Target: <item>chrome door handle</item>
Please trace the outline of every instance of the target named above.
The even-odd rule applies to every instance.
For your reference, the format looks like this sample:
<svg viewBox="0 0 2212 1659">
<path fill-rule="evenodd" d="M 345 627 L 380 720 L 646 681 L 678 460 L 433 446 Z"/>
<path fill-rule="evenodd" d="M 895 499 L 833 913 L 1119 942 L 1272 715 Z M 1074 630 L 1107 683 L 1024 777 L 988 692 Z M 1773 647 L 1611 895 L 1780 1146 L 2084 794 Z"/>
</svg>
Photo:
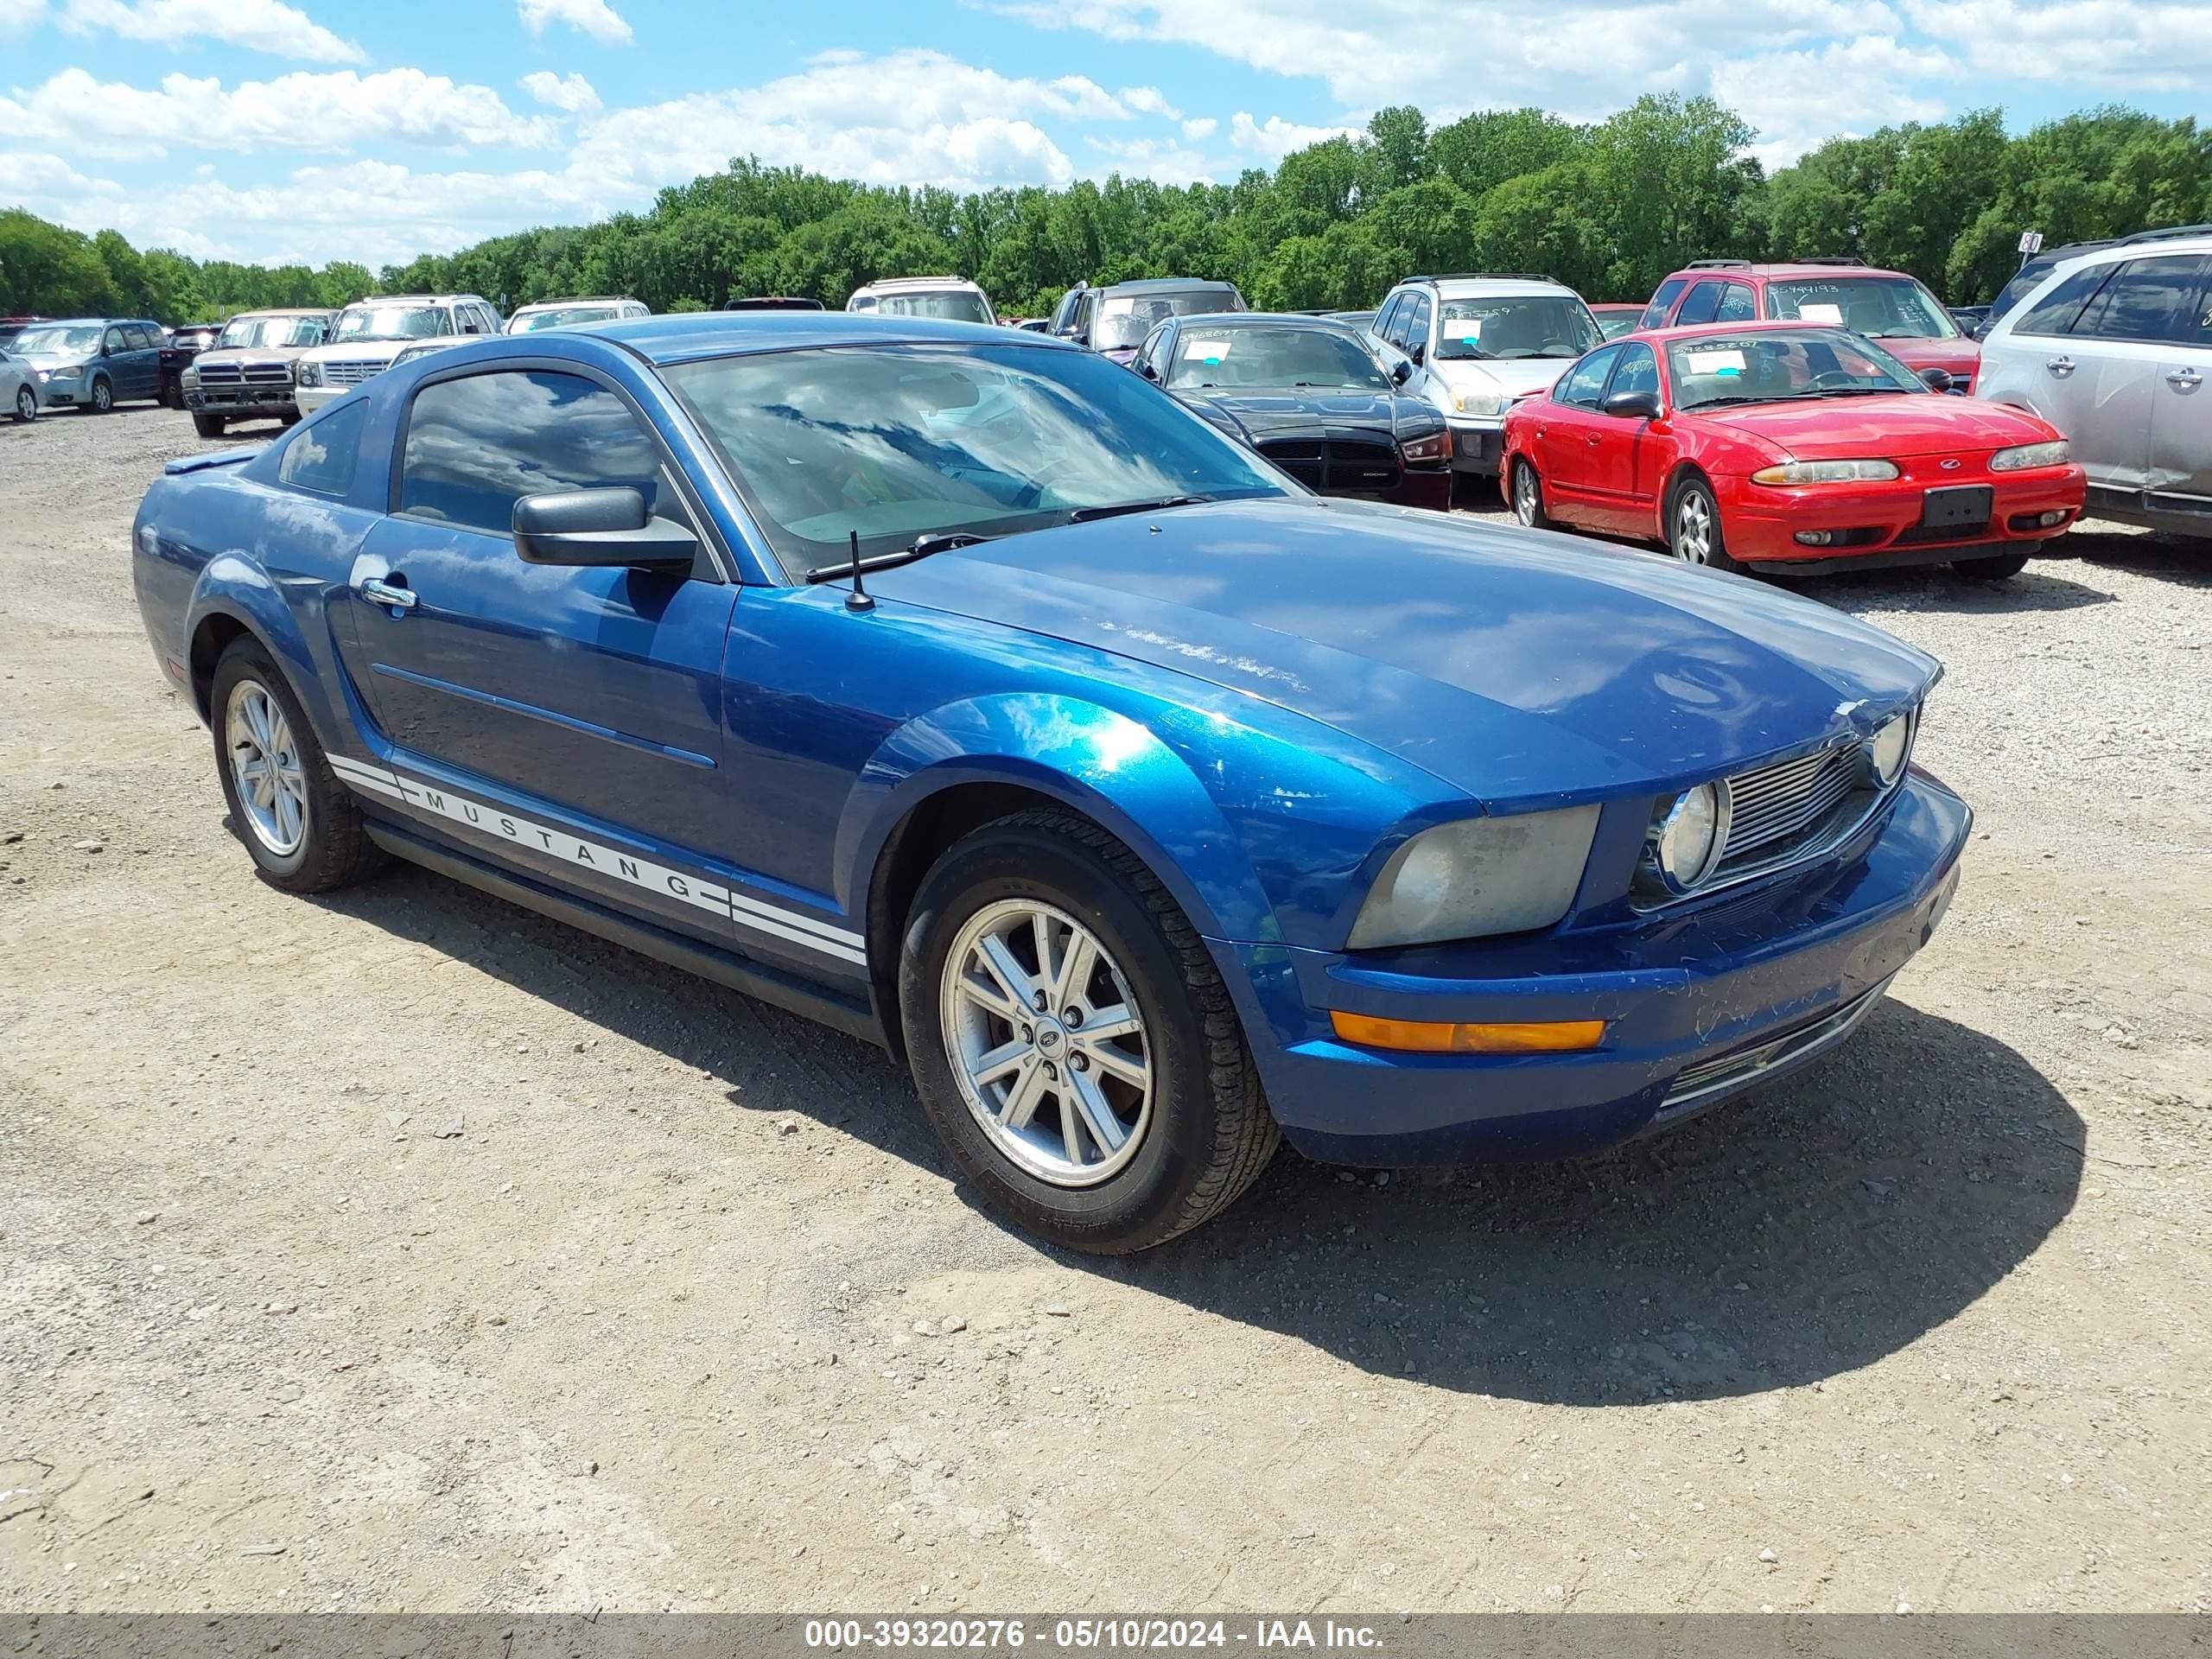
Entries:
<svg viewBox="0 0 2212 1659">
<path fill-rule="evenodd" d="M 2076 365 L 2070 358 L 2063 355 L 2048 360 L 2046 366 L 2049 371 L 2063 378 L 2074 372 Z"/>
<path fill-rule="evenodd" d="M 2201 383 L 2202 378 L 2193 367 L 2184 366 L 2170 372 L 2164 377 L 2168 383 L 2185 391 L 2193 388 Z"/>
<path fill-rule="evenodd" d="M 360 581 L 357 590 L 363 598 L 372 603 L 401 611 L 412 610 L 417 604 L 417 595 L 405 586 L 396 586 L 381 578 L 369 577 Z"/>
</svg>

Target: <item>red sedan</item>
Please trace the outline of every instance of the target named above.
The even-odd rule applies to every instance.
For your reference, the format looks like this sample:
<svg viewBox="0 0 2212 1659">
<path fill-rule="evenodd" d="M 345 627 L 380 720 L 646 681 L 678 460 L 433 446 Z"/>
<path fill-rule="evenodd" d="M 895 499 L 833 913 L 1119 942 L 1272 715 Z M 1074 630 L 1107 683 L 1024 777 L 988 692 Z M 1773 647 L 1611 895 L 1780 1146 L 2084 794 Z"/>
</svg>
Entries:
<svg viewBox="0 0 2212 1659">
<path fill-rule="evenodd" d="M 1519 401 L 1505 416 L 1500 483 L 1523 525 L 1558 524 L 1664 543 L 1681 560 L 1729 570 L 1753 567 L 1786 575 L 1946 563 L 1969 576 L 2005 580 L 2081 513 L 2086 480 L 2056 429 L 2025 411 L 1936 391 L 1883 348 L 1843 328 L 1746 322 L 1634 333 L 1588 352 L 1546 393 Z"/>
</svg>

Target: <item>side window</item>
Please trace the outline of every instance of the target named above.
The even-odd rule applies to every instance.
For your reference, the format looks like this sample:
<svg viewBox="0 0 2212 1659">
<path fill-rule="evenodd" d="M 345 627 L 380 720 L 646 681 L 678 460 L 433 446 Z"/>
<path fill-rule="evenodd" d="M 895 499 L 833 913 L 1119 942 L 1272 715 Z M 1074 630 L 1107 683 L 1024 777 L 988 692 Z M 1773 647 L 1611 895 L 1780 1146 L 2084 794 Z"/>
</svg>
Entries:
<svg viewBox="0 0 2212 1659">
<path fill-rule="evenodd" d="M 2101 264 L 2084 268 L 2059 281 L 2044 298 L 2026 310 L 2013 326 L 2013 334 L 2052 336 L 2070 334 L 2084 307 L 2094 298 L 2116 270 L 2115 265 Z"/>
<path fill-rule="evenodd" d="M 1556 402 L 1571 407 L 1596 409 L 1608 377 L 1623 348 L 1616 346 L 1603 347 L 1586 355 L 1569 371 L 1554 395 Z"/>
<path fill-rule="evenodd" d="M 1675 320 L 1677 325 L 1703 324 L 1715 320 L 1726 283 L 1719 280 L 1709 279 L 1695 283 L 1686 296 Z"/>
<path fill-rule="evenodd" d="M 1427 347 L 1433 309 L 1427 294 L 1416 292 L 1402 308 L 1404 347 L 1409 352 L 1415 346 Z"/>
<path fill-rule="evenodd" d="M 361 399 L 349 399 L 332 409 L 327 415 L 300 429 L 287 444 L 279 468 L 280 481 L 296 487 L 334 498 L 349 494 L 355 475 L 359 442 L 370 406 Z"/>
<path fill-rule="evenodd" d="M 558 372 L 505 371 L 435 382 L 416 392 L 408 416 L 395 511 L 501 536 L 510 535 L 513 502 L 524 495 L 569 489 L 626 486 L 640 489 L 651 511 L 682 518 L 680 498 L 664 486 L 658 447 L 620 397 L 582 376 Z"/>
<path fill-rule="evenodd" d="M 1370 330 L 1377 339 L 1396 344 L 1393 332 L 1395 315 L 1404 297 L 1395 294 L 1387 297 L 1370 327 Z"/>
<path fill-rule="evenodd" d="M 1648 345 L 1638 342 L 1624 346 L 1606 393 L 1610 395 L 1625 392 L 1659 392 L 1659 383 L 1655 355 Z"/>
<path fill-rule="evenodd" d="M 130 349 L 124 331 L 119 326 L 111 326 L 105 330 L 103 341 L 103 349 L 109 353 L 117 353 Z"/>
<path fill-rule="evenodd" d="M 452 308 L 458 323 L 458 331 L 464 334 L 478 334 L 484 332 L 480 317 L 473 305 L 461 304 Z"/>
<path fill-rule="evenodd" d="M 1669 277 L 1658 287 L 1637 325 L 1640 329 L 1657 327 L 1663 325 L 1670 307 L 1687 285 L 1687 278 Z"/>
<path fill-rule="evenodd" d="M 1757 316 L 1757 303 L 1751 289 L 1744 283 L 1730 283 L 1725 286 L 1714 320 L 1720 321 L 1740 321 L 1755 320 Z"/>
<path fill-rule="evenodd" d="M 2196 321 L 2195 301 L 2204 262 L 2197 256 L 2166 256 L 2128 261 L 2081 314 L 2070 332 L 2075 335 L 2141 342 L 2179 342 L 2190 336 Z"/>
</svg>

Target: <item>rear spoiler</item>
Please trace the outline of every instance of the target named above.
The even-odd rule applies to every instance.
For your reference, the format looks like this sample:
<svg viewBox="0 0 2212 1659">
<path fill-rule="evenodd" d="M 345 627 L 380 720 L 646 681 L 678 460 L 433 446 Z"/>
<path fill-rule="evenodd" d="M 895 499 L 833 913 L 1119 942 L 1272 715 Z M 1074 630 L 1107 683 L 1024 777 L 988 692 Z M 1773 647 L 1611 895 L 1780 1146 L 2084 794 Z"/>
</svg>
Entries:
<svg viewBox="0 0 2212 1659">
<path fill-rule="evenodd" d="M 241 465 L 260 454 L 262 446 L 227 449 L 213 453 L 181 457 L 167 461 L 163 469 L 166 475 L 184 475 L 214 467 Z"/>
</svg>

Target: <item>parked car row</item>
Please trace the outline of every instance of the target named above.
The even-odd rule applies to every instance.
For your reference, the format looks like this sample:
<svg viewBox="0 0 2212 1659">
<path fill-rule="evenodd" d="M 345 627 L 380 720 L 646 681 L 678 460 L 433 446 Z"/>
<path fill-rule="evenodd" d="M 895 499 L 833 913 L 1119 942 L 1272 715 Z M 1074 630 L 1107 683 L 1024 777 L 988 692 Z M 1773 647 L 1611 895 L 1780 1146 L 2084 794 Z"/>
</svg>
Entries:
<svg viewBox="0 0 2212 1659">
<path fill-rule="evenodd" d="M 1961 799 L 1910 762 L 1936 662 L 1855 619 L 1769 587 L 1521 528 L 1313 494 L 1224 426 L 1269 442 L 1268 382 L 1447 441 L 1451 424 L 1333 319 L 1258 317 L 1211 296 L 1106 289 L 1073 304 L 1090 350 L 1020 330 L 893 315 L 659 316 L 415 347 L 263 447 L 176 459 L 149 490 L 133 528 L 134 584 L 156 663 L 207 721 L 229 820 L 264 880 L 313 894 L 409 860 L 882 1045 L 902 1059 L 959 1176 L 1001 1216 L 1077 1249 L 1137 1251 L 1205 1224 L 1250 1186 L 1283 1137 L 1315 1159 L 1370 1167 L 1577 1154 L 1671 1128 L 1845 1041 L 1946 916 L 1973 820 Z M 1606 345 L 1573 296 L 1424 278 L 1399 289 L 1376 326 L 1452 374 L 1605 359 L 1605 384 L 1649 335 Z M 1654 396 L 1726 404 L 1731 364 L 1654 359 Z M 1979 406 L 1923 391 L 1887 356 L 1856 363 L 1914 410 Z M 1743 338 L 1832 342 L 1879 352 L 1840 327 L 1781 323 Z M 421 322 L 397 311 L 360 337 Z"/>
</svg>

